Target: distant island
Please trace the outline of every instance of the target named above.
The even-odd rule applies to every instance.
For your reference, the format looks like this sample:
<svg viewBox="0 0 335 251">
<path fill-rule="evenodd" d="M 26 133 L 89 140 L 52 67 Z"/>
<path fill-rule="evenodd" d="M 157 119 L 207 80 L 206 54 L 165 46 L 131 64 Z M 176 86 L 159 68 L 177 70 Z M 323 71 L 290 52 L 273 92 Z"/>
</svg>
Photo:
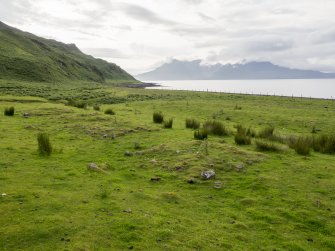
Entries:
<svg viewBox="0 0 335 251">
<path fill-rule="evenodd" d="M 252 79 L 320 79 L 335 78 L 335 73 L 325 73 L 317 71 L 309 70 L 292 69 L 272 64 L 271 62 L 251 62 L 240 64 L 226 64 L 202 65 L 201 60 L 187 61 L 182 61 L 174 59 L 170 62 L 166 63 L 152 71 L 135 76 L 140 80 L 144 81 L 161 80 L 217 80 Z"/>
</svg>

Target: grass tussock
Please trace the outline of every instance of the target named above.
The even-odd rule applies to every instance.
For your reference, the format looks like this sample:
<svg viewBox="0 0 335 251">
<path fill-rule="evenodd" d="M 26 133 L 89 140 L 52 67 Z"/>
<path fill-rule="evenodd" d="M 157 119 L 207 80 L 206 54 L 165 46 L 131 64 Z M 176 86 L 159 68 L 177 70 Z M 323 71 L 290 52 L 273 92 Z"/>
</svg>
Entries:
<svg viewBox="0 0 335 251">
<path fill-rule="evenodd" d="M 285 150 L 285 146 L 274 142 L 273 141 L 263 140 L 256 140 L 255 142 L 257 149 L 261 151 L 276 152 L 281 152 Z"/>
<path fill-rule="evenodd" d="M 5 108 L 4 113 L 5 116 L 14 116 L 15 110 L 16 109 L 12 106 L 13 107 L 9 107 Z"/>
<path fill-rule="evenodd" d="M 313 140 L 311 137 L 307 136 L 290 136 L 286 138 L 286 142 L 290 148 L 294 149 L 297 154 L 306 156 L 309 155 L 313 144 Z"/>
<path fill-rule="evenodd" d="M 171 129 L 173 125 L 173 119 L 172 118 L 166 121 L 164 121 L 163 126 L 163 127 L 167 129 Z"/>
<path fill-rule="evenodd" d="M 335 152 L 335 136 L 333 135 L 321 135 L 313 138 L 312 144 L 313 150 L 321 153 L 334 154 Z"/>
<path fill-rule="evenodd" d="M 153 122 L 158 124 L 162 124 L 164 121 L 164 115 L 160 112 L 154 112 L 153 115 Z"/>
<path fill-rule="evenodd" d="M 188 118 L 187 120 L 186 118 L 185 124 L 186 128 L 195 129 L 199 129 L 200 127 L 200 122 L 194 119 L 190 118 Z"/>
<path fill-rule="evenodd" d="M 49 136 L 47 133 L 40 133 L 37 135 L 38 147 L 39 152 L 41 155 L 45 155 L 50 156 L 51 154 L 53 149 L 50 141 Z"/>
<path fill-rule="evenodd" d="M 258 133 L 258 137 L 261 138 L 262 138 L 265 139 L 263 138 L 269 139 L 273 137 L 275 128 L 271 126 L 269 126 L 263 129 Z"/>
<path fill-rule="evenodd" d="M 206 129 L 202 128 L 203 129 L 200 129 L 194 132 L 194 139 L 201 140 L 207 139 L 208 137 L 208 131 Z"/>
<path fill-rule="evenodd" d="M 237 128 L 237 132 L 234 137 L 235 143 L 238 145 L 250 145 L 251 143 L 251 137 L 247 134 L 250 134 L 250 129 L 248 129 L 248 130 L 241 125 L 238 125 Z"/>
<path fill-rule="evenodd" d="M 229 131 L 226 129 L 222 122 L 217 121 L 213 120 L 211 121 L 206 121 L 203 126 L 203 127 L 208 133 L 209 134 L 220 136 L 225 136 L 229 135 Z"/>
<path fill-rule="evenodd" d="M 108 115 L 115 115 L 115 111 L 114 113 L 113 109 L 109 108 L 107 109 L 106 109 L 104 113 Z"/>
</svg>

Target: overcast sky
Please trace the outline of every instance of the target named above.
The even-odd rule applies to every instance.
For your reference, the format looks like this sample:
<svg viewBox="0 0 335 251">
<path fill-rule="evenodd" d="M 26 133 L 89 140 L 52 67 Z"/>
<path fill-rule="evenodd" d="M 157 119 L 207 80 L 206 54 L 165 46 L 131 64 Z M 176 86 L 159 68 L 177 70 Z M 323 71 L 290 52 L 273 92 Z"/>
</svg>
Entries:
<svg viewBox="0 0 335 251">
<path fill-rule="evenodd" d="M 224 63 L 231 63 L 258 60 L 266 60 L 281 65 L 291 67 L 335 72 L 335 0 L 172 0 L 127 0 L 123 1 L 109 0 L 0 0 L 0 20 L 8 24 L 47 38 L 52 38 L 67 43 L 74 43 L 84 52 L 116 63 L 131 73 L 136 74 L 152 69 L 173 58 L 184 60 L 202 59 L 204 63 L 210 64 L 219 62 Z"/>
</svg>

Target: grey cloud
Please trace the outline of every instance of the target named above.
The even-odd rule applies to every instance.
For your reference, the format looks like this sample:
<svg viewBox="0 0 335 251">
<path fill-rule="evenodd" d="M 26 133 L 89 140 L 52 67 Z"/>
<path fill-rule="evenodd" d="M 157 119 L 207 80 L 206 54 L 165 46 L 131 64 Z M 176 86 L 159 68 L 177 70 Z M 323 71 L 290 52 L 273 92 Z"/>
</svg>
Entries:
<svg viewBox="0 0 335 251">
<path fill-rule="evenodd" d="M 203 13 L 199 12 L 198 14 L 200 18 L 201 17 L 203 20 L 207 21 L 211 21 L 216 20 L 214 18 L 207 15 Z"/>
<path fill-rule="evenodd" d="M 83 48 L 83 51 L 96 57 L 105 58 L 126 58 L 129 57 L 120 51 L 116 49 L 110 48 Z"/>
<path fill-rule="evenodd" d="M 159 15 L 152 11 L 146 8 L 142 7 L 138 5 L 130 4 L 123 4 L 121 9 L 129 16 L 137 20 L 143 21 L 152 24 L 172 25 L 176 25 L 177 23 L 171 20 L 160 17 Z"/>
<path fill-rule="evenodd" d="M 326 29 L 315 31 L 310 34 L 309 35 L 309 40 L 313 43 L 317 43 L 315 44 L 321 43 L 319 44 L 326 43 L 335 43 L 335 28 L 330 28 Z"/>
<path fill-rule="evenodd" d="M 247 50 L 255 52 L 271 52 L 287 50 L 293 47 L 293 41 L 285 40 L 281 39 L 269 40 L 264 39 L 266 40 L 257 40 L 248 42 L 246 46 Z"/>
</svg>

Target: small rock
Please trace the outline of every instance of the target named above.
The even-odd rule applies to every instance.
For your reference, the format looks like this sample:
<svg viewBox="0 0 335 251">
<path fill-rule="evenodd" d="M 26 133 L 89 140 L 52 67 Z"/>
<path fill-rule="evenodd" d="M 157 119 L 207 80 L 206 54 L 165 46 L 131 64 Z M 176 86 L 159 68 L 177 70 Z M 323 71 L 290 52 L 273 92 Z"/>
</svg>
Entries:
<svg viewBox="0 0 335 251">
<path fill-rule="evenodd" d="M 2 193 L 1 196 L 4 197 L 8 195 L 6 193 Z"/>
<path fill-rule="evenodd" d="M 192 178 L 191 178 L 187 180 L 187 183 L 191 184 L 195 184 L 197 182 Z"/>
<path fill-rule="evenodd" d="M 24 113 L 21 115 L 25 118 L 31 117 L 30 116 L 30 114 L 28 113 Z"/>
<path fill-rule="evenodd" d="M 129 207 L 129 209 L 123 210 L 123 212 L 128 213 L 132 213 L 132 211 Z"/>
<path fill-rule="evenodd" d="M 216 181 L 214 184 L 214 188 L 218 189 L 222 188 L 222 182 L 220 181 Z"/>
<path fill-rule="evenodd" d="M 238 172 L 243 170 L 245 167 L 246 166 L 242 163 L 239 163 L 235 165 L 236 172 L 237 170 Z"/>
<path fill-rule="evenodd" d="M 128 151 L 127 150 L 124 154 L 124 156 L 131 157 L 129 156 L 133 156 L 133 153 L 132 153 Z"/>
<path fill-rule="evenodd" d="M 201 174 L 201 175 L 203 178 L 209 180 L 207 179 L 211 179 L 215 177 L 215 171 L 213 170 L 206 170 L 208 171 L 203 171 Z"/>
<path fill-rule="evenodd" d="M 103 137 L 104 139 L 108 138 L 108 134 L 104 134 Z"/>
<path fill-rule="evenodd" d="M 176 150 L 176 153 L 179 154 L 180 152 L 180 150 Z"/>
<path fill-rule="evenodd" d="M 247 164 L 249 165 L 253 165 L 255 163 L 251 160 L 247 160 Z"/>
<path fill-rule="evenodd" d="M 181 171 L 185 169 L 181 166 L 176 166 L 175 169 L 177 171 Z"/>
<path fill-rule="evenodd" d="M 131 250 L 135 247 L 132 246 L 129 246 L 128 249 Z"/>
<path fill-rule="evenodd" d="M 87 167 L 89 170 L 98 171 L 99 169 L 98 165 L 94 163 L 89 163 Z"/>
<path fill-rule="evenodd" d="M 152 180 L 150 181 L 158 182 L 162 179 L 159 177 L 154 177 L 150 179 Z"/>
</svg>

